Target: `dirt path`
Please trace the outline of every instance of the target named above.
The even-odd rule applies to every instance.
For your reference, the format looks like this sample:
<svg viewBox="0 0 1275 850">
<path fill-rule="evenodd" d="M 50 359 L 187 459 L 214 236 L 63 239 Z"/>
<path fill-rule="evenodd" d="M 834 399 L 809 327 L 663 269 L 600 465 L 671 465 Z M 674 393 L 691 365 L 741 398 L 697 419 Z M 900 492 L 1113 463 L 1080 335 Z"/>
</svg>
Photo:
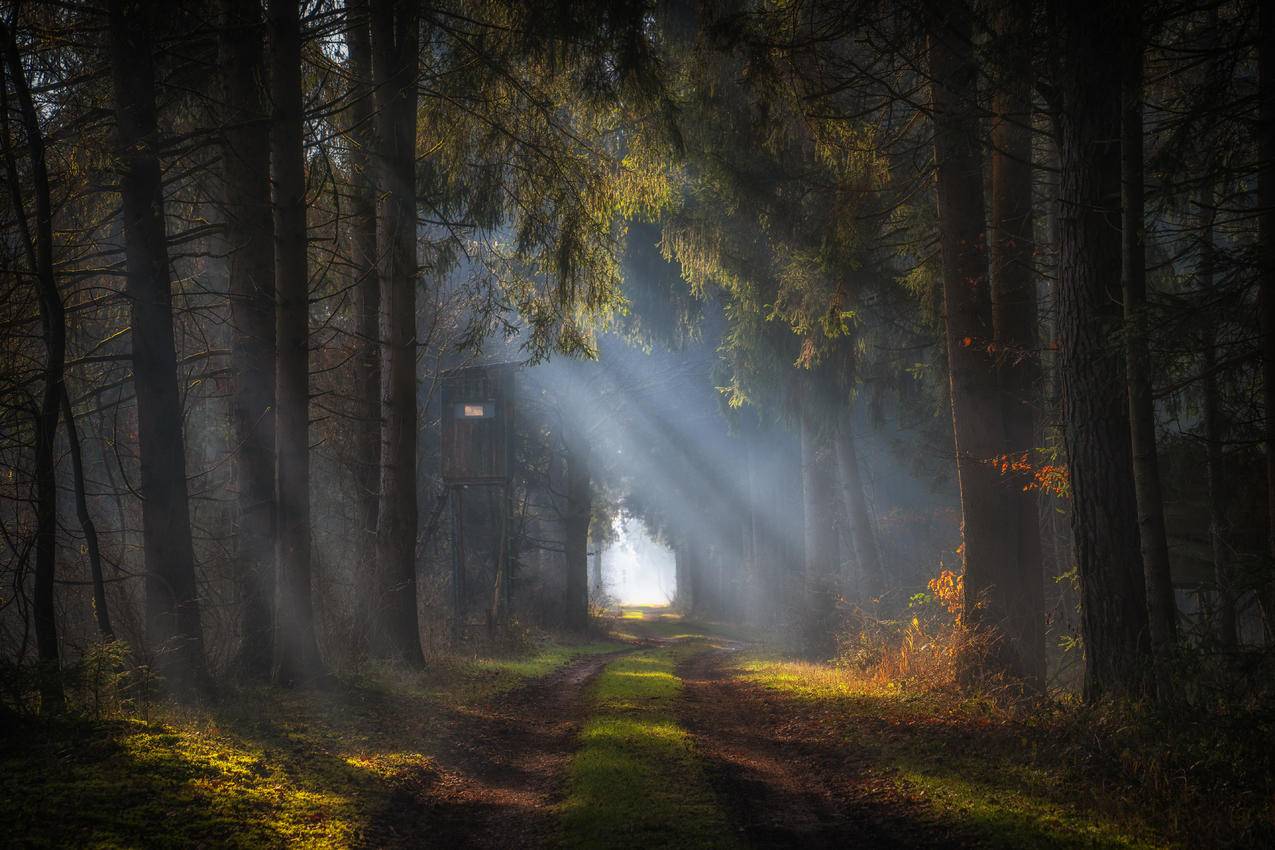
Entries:
<svg viewBox="0 0 1275 850">
<path fill-rule="evenodd" d="M 868 766 L 857 759 L 817 710 L 732 677 L 728 670 L 732 649 L 701 652 L 682 663 L 676 671 L 685 683 L 679 721 L 692 733 L 698 751 L 707 764 L 712 782 L 750 846 L 772 848 L 956 848 L 970 845 L 922 817 L 914 805 L 901 798 L 886 777 L 873 776 Z"/>
<path fill-rule="evenodd" d="M 422 765 L 417 775 L 404 778 L 388 809 L 375 818 L 365 842 L 368 847 L 504 848 L 539 848 L 551 845 L 557 828 L 557 803 L 561 802 L 570 757 L 577 747 L 577 734 L 587 712 L 585 692 L 589 683 L 622 652 L 584 657 L 545 677 L 531 681 L 487 704 L 457 711 L 447 719 L 445 740 L 432 765 Z"/>
</svg>

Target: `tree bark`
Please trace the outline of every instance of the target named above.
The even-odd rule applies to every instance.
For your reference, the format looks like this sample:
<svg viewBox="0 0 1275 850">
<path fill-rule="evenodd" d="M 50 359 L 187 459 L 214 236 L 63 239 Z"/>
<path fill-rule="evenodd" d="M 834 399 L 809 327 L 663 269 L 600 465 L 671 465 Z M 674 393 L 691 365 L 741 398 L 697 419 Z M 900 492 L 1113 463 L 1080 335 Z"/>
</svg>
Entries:
<svg viewBox="0 0 1275 850">
<path fill-rule="evenodd" d="M 356 429 L 354 453 L 357 509 L 361 527 L 360 566 L 356 573 L 355 600 L 356 636 L 381 652 L 387 651 L 383 634 L 378 634 L 381 580 L 376 548 L 379 511 L 381 464 L 381 419 L 380 281 L 377 266 L 376 182 L 370 153 L 375 148 L 372 57 L 368 0 L 351 0 L 346 5 L 349 63 L 354 98 L 350 107 L 351 232 L 352 264 L 355 281 L 356 319 L 358 352 L 354 366 L 359 419 L 364 423 Z"/>
<path fill-rule="evenodd" d="M 416 592 L 416 544 L 418 519 L 416 477 L 417 447 L 416 352 L 416 226 L 415 161 L 419 8 L 408 0 L 374 0 L 371 12 L 371 42 L 375 91 L 378 168 L 381 338 L 384 342 L 382 369 L 382 443 L 378 549 L 379 566 L 384 578 L 385 626 L 391 653 L 410 664 L 422 666 Z"/>
<path fill-rule="evenodd" d="M 220 54 L 224 103 L 222 150 L 225 225 L 232 329 L 233 418 L 237 448 L 237 512 L 236 559 L 243 602 L 237 666 L 244 675 L 255 680 L 269 679 L 272 667 L 276 557 L 275 428 L 276 293 L 275 288 L 274 222 L 271 201 L 269 108 L 265 100 L 266 68 L 261 0 L 224 0 Z"/>
<path fill-rule="evenodd" d="M 687 559 L 685 545 L 676 539 L 672 543 L 674 559 L 674 575 L 675 585 L 674 604 L 679 611 L 686 612 L 689 606 L 689 576 L 687 568 Z"/>
<path fill-rule="evenodd" d="M 126 254 L 126 292 L 131 311 L 131 347 L 138 420 L 143 514 L 147 643 L 161 673 L 179 691 L 206 684 L 200 613 L 186 483 L 183 428 L 173 330 L 172 299 L 154 94 L 155 84 L 150 38 L 152 4 L 130 0 L 110 0 L 109 32 L 121 175 L 120 183 Z"/>
<path fill-rule="evenodd" d="M 985 658 L 964 660 L 970 673 L 985 665 L 1020 678 L 1029 678 L 1031 649 L 1017 642 L 1010 619 L 1013 608 L 1012 595 L 1021 585 L 1011 564 L 1010 542 L 1005 535 L 1005 517 L 1012 516 L 1007 484 L 1001 481 L 996 461 L 1005 452 L 1006 440 L 995 358 L 988 352 L 994 333 L 986 248 L 984 188 L 977 100 L 977 66 L 972 47 L 972 24 L 969 9 L 962 3 L 934 7 L 928 41 L 934 127 L 938 213 L 943 271 L 942 280 L 953 427 L 962 514 L 962 537 L 966 619 L 971 625 L 994 632 L 994 650 Z"/>
<path fill-rule="evenodd" d="M 1156 687 L 1160 699 L 1168 700 L 1172 688 L 1166 668 L 1176 640 L 1176 605 L 1172 583 L 1156 443 L 1155 416 L 1147 338 L 1145 244 L 1145 206 L 1143 140 L 1143 62 L 1141 2 L 1128 6 L 1130 44 L 1125 52 L 1126 64 L 1122 82 L 1122 176 L 1123 198 L 1122 243 L 1123 297 L 1132 462 L 1151 644 L 1156 664 Z"/>
<path fill-rule="evenodd" d="M 699 536 L 703 534 L 702 529 L 692 529 L 687 533 L 686 555 L 686 573 L 688 586 L 689 604 L 686 609 L 687 613 L 693 616 L 699 616 L 705 614 L 709 606 L 705 578 L 705 555 L 703 543 Z"/>
<path fill-rule="evenodd" d="M 12 31 L 0 22 L 0 37 L 3 41 L 4 64 L 9 71 L 23 124 L 31 166 L 36 210 L 36 226 L 33 234 L 26 216 L 8 124 L 7 84 L 0 72 L 0 107 L 3 111 L 4 153 L 15 215 L 36 283 L 42 335 L 46 351 L 41 404 L 36 419 L 36 442 L 34 460 L 36 511 L 35 567 L 32 612 L 40 669 L 41 712 L 60 713 L 64 706 L 54 592 L 56 571 L 57 487 L 54 449 L 64 388 L 66 316 L 54 273 L 52 235 L 52 207 L 43 136 Z"/>
<path fill-rule="evenodd" d="M 66 423 L 69 453 L 72 464 L 74 492 L 77 516 L 84 538 L 89 562 L 94 601 L 94 613 L 100 637 L 105 641 L 113 641 L 115 637 L 109 614 L 105 590 L 105 582 L 97 530 L 88 506 L 81 443 L 69 396 L 63 381 L 61 404 L 63 416 Z"/>
<path fill-rule="evenodd" d="M 1119 79 L 1123 42 L 1119 27 L 1112 27 L 1107 4 L 1089 1 L 1058 6 L 1057 122 L 1061 165 L 1059 306 L 1060 375 L 1064 399 L 1064 425 L 1072 492 L 1072 528 L 1081 589 L 1082 625 L 1086 654 L 1085 696 L 1091 700 L 1109 695 L 1146 696 L 1150 692 L 1151 651 L 1134 488 L 1125 367 L 1118 341 L 1121 328 L 1121 250 L 1120 91 L 1111 82 Z"/>
<path fill-rule="evenodd" d="M 576 631 L 584 631 L 588 625 L 588 532 L 592 510 L 591 478 L 585 448 L 578 439 L 568 437 L 566 444 L 566 516 L 564 521 L 566 570 L 564 596 L 564 622 L 567 628 Z"/>
<path fill-rule="evenodd" d="M 595 538 L 593 544 L 593 558 L 591 562 L 590 583 L 592 592 L 599 594 L 603 593 L 602 570 L 602 555 L 603 543 Z"/>
<path fill-rule="evenodd" d="M 803 618 L 805 651 L 817 658 L 827 658 L 835 648 L 834 633 L 835 625 L 835 594 L 837 590 L 837 533 L 833 475 L 834 471 L 833 444 L 829 433 L 820 427 L 820 416 L 813 392 L 815 380 L 812 374 L 806 373 L 807 390 L 801 404 L 800 418 L 801 468 L 804 540 L 804 581 L 805 609 Z"/>
<path fill-rule="evenodd" d="M 1259 303 L 1262 339 L 1262 383 L 1265 414 L 1264 435 L 1267 478 L 1268 537 L 1267 546 L 1270 563 L 1275 566 L 1275 5 L 1261 2 L 1259 9 L 1258 63 L 1259 67 L 1258 189 Z M 1262 582 L 1261 595 L 1268 645 L 1275 644 L 1275 569 Z"/>
<path fill-rule="evenodd" d="M 1039 349 L 1032 193 L 1032 109 L 1031 4 L 1007 0 L 998 8 L 998 68 L 993 101 L 991 218 L 993 235 L 990 252 L 992 315 L 997 352 L 1007 454 L 1028 459 L 1036 443 L 1036 412 L 1040 374 L 1037 353 Z M 1043 690 L 1045 682 L 1044 574 L 1038 496 L 1020 476 L 1010 475 L 1006 481 L 1009 521 L 1005 524 L 1010 572 L 1005 576 L 1005 632 L 1018 650 L 1018 672 L 1034 690 Z"/>
<path fill-rule="evenodd" d="M 276 298 L 277 497 L 278 621 L 276 628 L 275 680 L 285 686 L 313 681 L 323 673 L 314 625 L 312 590 L 308 428 L 309 374 L 309 331 L 307 239 L 301 62 L 301 33 L 298 0 L 270 0 L 268 24 L 271 40 L 271 91 L 273 106 L 270 156 L 274 191 L 275 275 Z"/>
<path fill-rule="evenodd" d="M 1217 320 L 1206 316 L 1206 328 L 1203 346 L 1203 371 L 1202 390 L 1210 537 L 1214 566 L 1214 581 L 1217 591 L 1216 622 L 1218 640 L 1224 650 L 1234 650 L 1238 642 L 1235 587 L 1228 547 L 1229 527 L 1227 489 L 1224 454 L 1225 424 L 1220 402 L 1216 345 Z M 1201 291 L 1207 298 L 1215 289 L 1216 251 L 1214 232 L 1215 205 L 1213 177 L 1209 175 L 1201 192 L 1200 205 L 1201 218 L 1200 257 L 1197 271 Z"/>
<path fill-rule="evenodd" d="M 833 507 L 831 440 L 820 428 L 820 418 L 812 401 L 806 400 L 802 405 L 800 425 L 801 453 L 802 493 L 804 517 L 804 540 L 805 544 L 804 569 L 807 587 L 814 591 L 816 585 L 824 585 L 836 573 L 836 560 L 835 519 Z"/>
<path fill-rule="evenodd" d="M 867 501 L 864 482 L 860 470 L 854 432 L 852 407 L 847 408 L 835 446 L 840 480 L 857 563 L 864 583 L 863 590 L 866 597 L 872 599 L 879 597 L 884 589 L 884 575 Z"/>
</svg>

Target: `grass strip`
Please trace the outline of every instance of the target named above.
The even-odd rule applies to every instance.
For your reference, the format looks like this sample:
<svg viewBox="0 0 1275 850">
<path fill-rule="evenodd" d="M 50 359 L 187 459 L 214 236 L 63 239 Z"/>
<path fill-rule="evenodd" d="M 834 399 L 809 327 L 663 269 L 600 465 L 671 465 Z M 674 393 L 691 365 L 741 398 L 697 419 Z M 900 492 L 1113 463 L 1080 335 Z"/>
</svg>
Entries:
<svg viewBox="0 0 1275 850">
<path fill-rule="evenodd" d="M 686 731 L 677 724 L 673 707 L 683 685 L 674 672 L 677 659 L 692 647 L 688 642 L 669 647 L 646 649 L 610 663 L 593 687 L 594 713 L 582 731 L 582 745 L 573 762 L 569 780 L 569 794 L 563 809 L 563 846 L 585 850 L 593 848 L 734 848 L 740 846 L 723 810 L 719 807 Z"/>
</svg>

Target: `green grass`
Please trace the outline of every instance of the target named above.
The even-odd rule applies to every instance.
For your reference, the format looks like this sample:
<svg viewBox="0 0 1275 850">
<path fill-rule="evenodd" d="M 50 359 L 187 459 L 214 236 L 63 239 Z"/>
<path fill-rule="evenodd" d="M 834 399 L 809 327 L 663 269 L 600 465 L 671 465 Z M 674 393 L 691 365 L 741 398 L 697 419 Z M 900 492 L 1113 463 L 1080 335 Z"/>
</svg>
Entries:
<svg viewBox="0 0 1275 850">
<path fill-rule="evenodd" d="M 458 700 L 481 701 L 512 689 L 528 680 L 548 675 L 578 657 L 613 652 L 625 648 L 620 642 L 607 640 L 584 643 L 565 643 L 553 642 L 540 645 L 533 652 L 522 654 L 455 659 L 450 662 L 449 674 L 426 692 L 434 698 L 452 702 Z"/>
<path fill-rule="evenodd" d="M 568 794 L 562 813 L 563 846 L 573 848 L 645 848 L 734 848 L 740 846 L 709 785 L 688 733 L 678 725 L 673 711 L 683 685 L 674 671 L 679 658 L 705 647 L 704 638 L 668 613 L 657 611 L 625 619 L 640 638 L 658 637 L 677 641 L 667 646 L 645 649 L 610 663 L 592 688 L 593 714 L 581 732 L 581 746 L 571 765 Z"/>
<path fill-rule="evenodd" d="M 1171 739 L 1175 732 L 1133 734 L 1138 721 L 1125 714 L 1116 735 L 1125 735 L 1125 743 L 1113 745 L 1107 721 L 1074 705 L 1044 702 L 1033 706 L 1008 706 L 955 694 L 908 692 L 823 665 L 794 662 L 754 653 L 739 662 L 739 677 L 789 697 L 795 704 L 828 717 L 844 745 L 861 754 L 872 774 L 888 777 L 899 795 L 916 801 L 935 818 L 978 837 L 984 846 L 1010 848 L 1143 848 L 1205 846 L 1262 846 L 1256 835 L 1268 835 L 1275 806 L 1265 800 L 1266 826 L 1261 826 L 1263 800 L 1252 799 L 1243 813 L 1232 807 L 1239 788 L 1210 797 L 1194 789 L 1189 767 L 1159 790 L 1146 787 L 1146 771 L 1134 770 L 1136 761 L 1156 758 L 1157 738 Z"/>
<path fill-rule="evenodd" d="M 153 706 L 150 723 L 133 718 L 94 722 L 82 720 L 32 724 L 0 734 L 0 818 L 6 847 L 324 847 L 379 846 L 402 831 L 403 807 L 394 801 L 403 791 L 433 782 L 437 769 L 429 755 L 446 732 L 447 715 L 553 671 L 579 655 L 614 651 L 618 644 L 546 644 L 518 656 L 441 660 L 422 673 L 381 666 L 318 692 L 252 688 L 226 695 L 218 704 L 198 709 Z"/>
<path fill-rule="evenodd" d="M 709 635 L 716 637 L 748 641 L 756 638 L 751 630 L 731 624 L 716 622 L 698 622 L 686 619 L 672 608 L 664 606 L 635 606 L 622 608 L 614 625 L 613 634 L 618 639 L 632 641 L 652 640 L 665 641 L 689 641 Z"/>
</svg>

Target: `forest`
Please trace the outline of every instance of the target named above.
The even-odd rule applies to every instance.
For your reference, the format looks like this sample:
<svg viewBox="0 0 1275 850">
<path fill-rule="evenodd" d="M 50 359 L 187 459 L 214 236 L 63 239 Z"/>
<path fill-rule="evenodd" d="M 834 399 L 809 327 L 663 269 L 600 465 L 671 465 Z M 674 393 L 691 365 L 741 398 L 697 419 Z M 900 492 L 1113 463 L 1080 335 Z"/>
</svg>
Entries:
<svg viewBox="0 0 1275 850">
<path fill-rule="evenodd" d="M 0 845 L 8 847 L 1179 848 L 1275 846 L 1275 3 L 1238 0 L 0 0 Z"/>
</svg>

